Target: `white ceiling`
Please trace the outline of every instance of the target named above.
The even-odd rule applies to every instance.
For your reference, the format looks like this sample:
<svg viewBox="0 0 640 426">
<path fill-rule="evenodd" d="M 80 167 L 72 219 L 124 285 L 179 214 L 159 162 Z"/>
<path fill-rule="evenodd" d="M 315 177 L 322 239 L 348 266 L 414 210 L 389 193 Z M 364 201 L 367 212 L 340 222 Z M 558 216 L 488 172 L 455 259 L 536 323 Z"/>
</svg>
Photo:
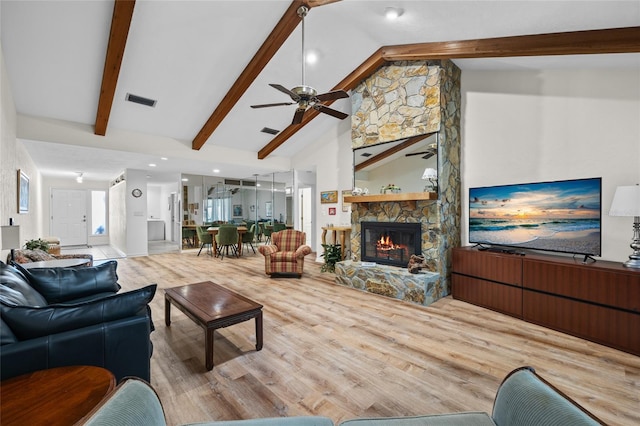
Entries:
<svg viewBox="0 0 640 426">
<path fill-rule="evenodd" d="M 93 134 L 114 1 L 0 1 L 2 51 L 18 115 L 52 121 L 61 127 L 86 128 L 86 140 L 67 145 L 65 140 L 41 138 L 24 141 L 31 156 L 45 175 L 67 175 L 83 170 L 87 178 L 110 179 L 126 168 L 149 170 L 155 183 L 181 172 L 210 174 L 213 167 L 221 168 L 224 176 L 241 177 L 281 168 L 282 162 L 256 161 L 257 153 L 273 136 L 259 132 L 264 126 L 280 130 L 290 125 L 295 105 L 251 110 L 250 105 L 289 101 L 287 96 L 267 85 L 276 82 L 288 88 L 301 84 L 301 25 L 296 29 L 199 152 L 191 150 L 191 142 L 289 6 L 290 1 L 165 1 L 137 0 L 105 139 Z M 381 46 L 632 26 L 640 26 L 640 1 L 367 1 L 345 0 L 312 9 L 306 20 L 305 46 L 320 53 L 319 63 L 306 66 L 306 82 L 322 93 L 331 89 Z M 632 67 L 640 70 L 640 54 L 618 54 L 531 58 L 466 59 L 453 61 L 464 70 L 528 70 L 558 68 Z M 337 126 L 338 120 L 323 113 L 274 152 L 272 157 L 291 157 L 326 132 Z M 151 144 L 130 143 L 123 147 L 113 143 L 109 136 L 118 131 L 172 140 L 177 144 L 166 161 L 158 158 L 165 154 Z M 158 100 L 156 108 L 149 108 L 124 101 L 127 92 Z M 251 159 L 227 168 L 217 148 Z M 400 7 L 405 11 L 396 22 L 384 20 L 385 7 Z M 350 113 L 349 99 L 337 100 L 331 107 Z M 78 149 L 83 143 L 91 148 Z"/>
</svg>

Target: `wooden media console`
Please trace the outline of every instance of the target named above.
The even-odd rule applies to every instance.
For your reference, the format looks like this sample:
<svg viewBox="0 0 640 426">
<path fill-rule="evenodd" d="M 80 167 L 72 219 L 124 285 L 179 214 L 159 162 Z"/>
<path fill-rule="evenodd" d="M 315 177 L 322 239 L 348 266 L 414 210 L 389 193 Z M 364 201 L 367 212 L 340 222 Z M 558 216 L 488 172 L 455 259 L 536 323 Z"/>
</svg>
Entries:
<svg viewBox="0 0 640 426">
<path fill-rule="evenodd" d="M 599 260 L 591 263 L 583 263 L 581 259 L 548 255 L 487 252 L 468 247 L 453 249 L 452 284 L 452 294 L 455 299 L 461 300 L 569 334 L 640 356 L 640 271 L 627 268 L 620 263 Z"/>
</svg>

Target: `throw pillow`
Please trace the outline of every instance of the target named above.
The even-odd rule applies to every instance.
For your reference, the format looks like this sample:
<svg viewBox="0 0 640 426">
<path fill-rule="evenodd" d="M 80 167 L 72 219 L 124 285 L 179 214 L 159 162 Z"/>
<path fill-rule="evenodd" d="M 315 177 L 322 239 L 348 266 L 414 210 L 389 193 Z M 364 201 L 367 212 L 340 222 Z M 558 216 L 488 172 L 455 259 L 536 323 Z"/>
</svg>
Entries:
<svg viewBox="0 0 640 426">
<path fill-rule="evenodd" d="M 30 285 L 26 277 L 14 267 L 3 264 L 0 267 L 0 299 L 9 304 L 32 306 L 46 306 L 48 301 L 35 289 Z"/>
<path fill-rule="evenodd" d="M 77 304 L 59 304 L 42 307 L 10 306 L 0 301 L 0 307 L 2 318 L 11 329 L 19 340 L 26 340 L 81 328 L 132 316 L 142 309 L 146 309 L 153 298 L 157 285 L 153 284 L 143 288 L 128 292 L 113 295 L 103 299 Z"/>
<path fill-rule="evenodd" d="M 107 292 L 116 293 L 122 287 L 117 283 L 118 277 L 116 272 L 117 266 L 117 261 L 109 261 L 96 266 L 71 268 L 44 268 L 26 269 L 17 264 L 17 267 L 29 281 L 30 285 L 43 295 L 49 304 L 65 302 L 96 293 Z"/>
</svg>

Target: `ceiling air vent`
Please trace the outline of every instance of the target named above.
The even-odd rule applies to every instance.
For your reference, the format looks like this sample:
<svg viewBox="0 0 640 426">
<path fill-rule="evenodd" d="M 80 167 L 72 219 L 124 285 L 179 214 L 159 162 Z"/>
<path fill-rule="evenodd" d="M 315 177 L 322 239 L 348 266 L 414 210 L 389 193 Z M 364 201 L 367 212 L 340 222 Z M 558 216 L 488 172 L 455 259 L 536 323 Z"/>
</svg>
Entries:
<svg viewBox="0 0 640 426">
<path fill-rule="evenodd" d="M 225 179 L 224 182 L 225 185 L 236 185 L 240 186 L 241 185 L 241 181 L 240 180 L 232 179 Z"/>
<path fill-rule="evenodd" d="M 265 126 L 262 130 L 261 128 L 261 132 L 270 134 L 275 135 L 276 135 L 280 132 L 277 130 L 266 127 Z"/>
<path fill-rule="evenodd" d="M 126 98 L 127 101 L 147 106 L 151 107 L 155 107 L 157 100 L 155 100 L 139 96 L 133 94 L 127 93 Z"/>
<path fill-rule="evenodd" d="M 256 182 L 255 181 L 251 181 L 243 180 L 242 182 L 242 186 L 245 187 L 254 187 L 256 186 Z"/>
</svg>

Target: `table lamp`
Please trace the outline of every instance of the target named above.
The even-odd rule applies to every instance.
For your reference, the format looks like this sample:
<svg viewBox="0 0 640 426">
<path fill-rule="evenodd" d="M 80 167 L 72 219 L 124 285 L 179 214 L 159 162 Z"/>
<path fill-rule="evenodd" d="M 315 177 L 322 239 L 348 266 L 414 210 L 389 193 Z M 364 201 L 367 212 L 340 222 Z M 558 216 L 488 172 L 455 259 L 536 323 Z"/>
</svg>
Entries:
<svg viewBox="0 0 640 426">
<path fill-rule="evenodd" d="M 1 248 L 4 250 L 11 249 L 11 261 L 15 261 L 14 249 L 20 249 L 20 226 L 14 226 L 10 225 L 8 226 L 0 226 L 1 236 Z M 12 223 L 12 220 L 9 221 Z"/>
<path fill-rule="evenodd" d="M 437 172 L 435 169 L 431 168 L 426 168 L 422 176 L 422 180 L 428 180 L 431 184 L 426 186 L 425 187 L 424 191 L 427 192 L 430 190 L 434 192 L 437 192 L 438 188 L 437 179 Z"/>
<path fill-rule="evenodd" d="M 634 217 L 633 236 L 630 246 L 634 252 L 629 256 L 629 260 L 622 265 L 632 268 L 640 268 L 640 185 L 631 186 L 619 186 L 616 190 L 609 214 L 611 216 L 617 216 Z"/>
</svg>

